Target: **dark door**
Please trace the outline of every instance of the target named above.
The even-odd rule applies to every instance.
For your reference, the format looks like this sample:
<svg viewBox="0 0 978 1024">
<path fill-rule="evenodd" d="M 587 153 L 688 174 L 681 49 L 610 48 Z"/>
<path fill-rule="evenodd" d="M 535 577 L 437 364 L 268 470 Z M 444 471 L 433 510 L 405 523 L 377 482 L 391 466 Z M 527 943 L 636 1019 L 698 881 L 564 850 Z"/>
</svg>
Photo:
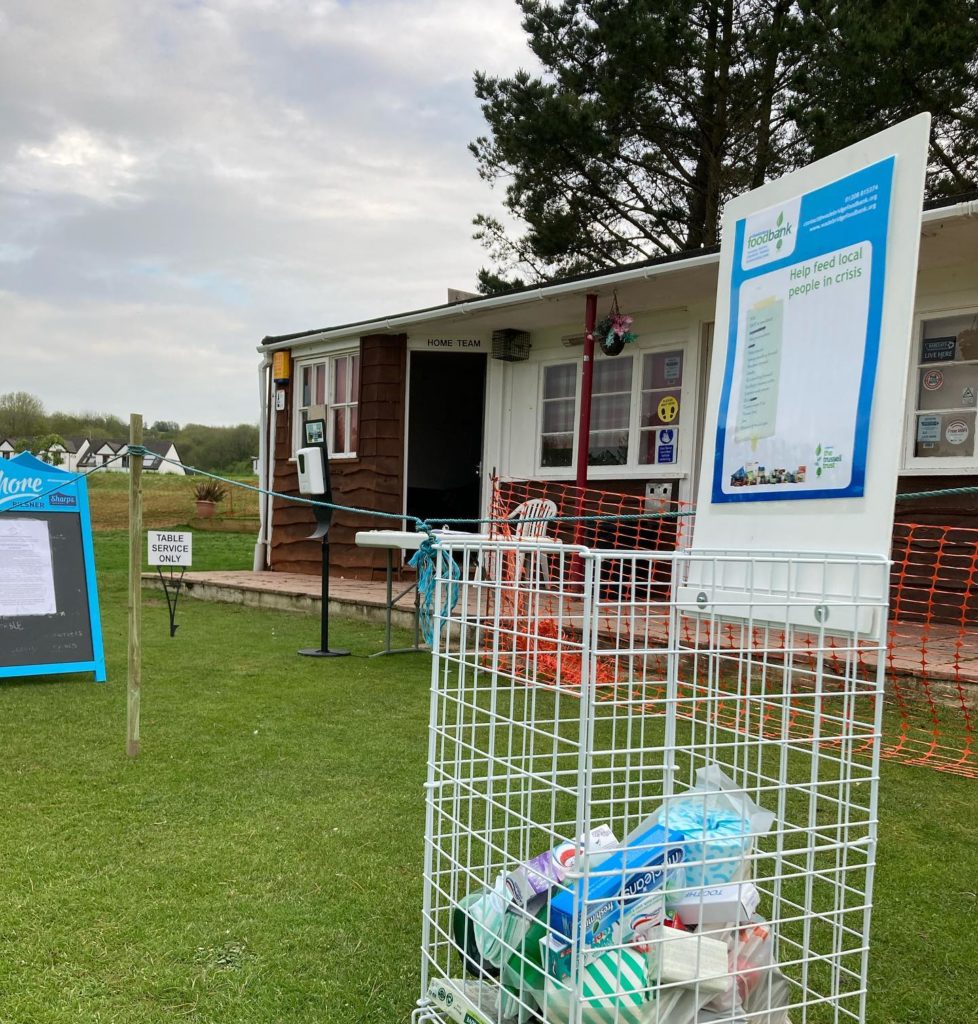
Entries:
<svg viewBox="0 0 978 1024">
<path fill-rule="evenodd" d="M 478 518 L 480 514 L 481 467 L 486 366 L 486 356 L 477 354 L 412 352 L 410 356 L 407 482 L 407 514 L 421 518 L 441 521 L 462 518 Z M 461 528 L 476 530 L 475 526 L 457 526 Z"/>
</svg>

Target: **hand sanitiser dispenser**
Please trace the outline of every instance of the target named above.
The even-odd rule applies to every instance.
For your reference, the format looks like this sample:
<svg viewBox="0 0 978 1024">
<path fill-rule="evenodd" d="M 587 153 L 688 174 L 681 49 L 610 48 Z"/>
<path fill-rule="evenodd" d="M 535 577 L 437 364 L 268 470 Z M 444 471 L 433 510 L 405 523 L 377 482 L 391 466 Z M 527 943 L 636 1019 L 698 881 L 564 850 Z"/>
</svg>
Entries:
<svg viewBox="0 0 978 1024">
<path fill-rule="evenodd" d="M 319 445 L 298 449 L 297 456 L 299 492 L 304 495 L 317 496 L 325 495 L 327 491 L 325 476 L 324 453 L 323 448 Z"/>
<path fill-rule="evenodd" d="M 312 509 L 317 525 L 309 540 L 321 540 L 322 550 L 321 624 L 320 646 L 316 648 L 303 648 L 298 653 L 305 656 L 318 657 L 336 657 L 348 655 L 350 651 L 330 649 L 328 633 L 329 611 L 329 540 L 328 535 L 333 515 L 332 494 L 324 419 L 312 419 L 303 424 L 305 446 L 297 451 L 298 484 L 301 495 L 314 499 Z"/>
</svg>

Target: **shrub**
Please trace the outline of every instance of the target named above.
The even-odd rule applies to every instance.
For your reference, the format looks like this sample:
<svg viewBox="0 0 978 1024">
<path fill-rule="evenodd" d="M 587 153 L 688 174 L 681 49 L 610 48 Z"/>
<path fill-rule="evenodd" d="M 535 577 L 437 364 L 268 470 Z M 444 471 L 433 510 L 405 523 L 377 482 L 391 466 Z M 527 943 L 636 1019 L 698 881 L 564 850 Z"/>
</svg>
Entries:
<svg viewBox="0 0 978 1024">
<path fill-rule="evenodd" d="M 204 501 L 219 502 L 223 501 L 227 494 L 227 488 L 217 480 L 205 479 L 195 484 L 193 490 L 195 499 L 199 501 Z"/>
</svg>

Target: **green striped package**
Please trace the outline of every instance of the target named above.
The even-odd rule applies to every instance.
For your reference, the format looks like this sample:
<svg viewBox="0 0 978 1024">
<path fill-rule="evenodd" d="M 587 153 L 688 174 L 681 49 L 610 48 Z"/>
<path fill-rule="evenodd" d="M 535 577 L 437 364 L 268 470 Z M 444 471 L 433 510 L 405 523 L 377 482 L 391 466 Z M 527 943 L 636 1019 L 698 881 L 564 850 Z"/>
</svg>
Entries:
<svg viewBox="0 0 978 1024">
<path fill-rule="evenodd" d="M 650 998 L 646 957 L 644 953 L 628 948 L 609 950 L 583 967 L 580 1002 L 582 1009 L 581 1024 L 645 1024 L 655 1019 L 655 1004 Z M 572 1019 L 572 989 L 564 983 L 548 977 L 546 982 L 545 1003 L 545 1018 L 552 1024 L 568 1024 Z"/>
</svg>

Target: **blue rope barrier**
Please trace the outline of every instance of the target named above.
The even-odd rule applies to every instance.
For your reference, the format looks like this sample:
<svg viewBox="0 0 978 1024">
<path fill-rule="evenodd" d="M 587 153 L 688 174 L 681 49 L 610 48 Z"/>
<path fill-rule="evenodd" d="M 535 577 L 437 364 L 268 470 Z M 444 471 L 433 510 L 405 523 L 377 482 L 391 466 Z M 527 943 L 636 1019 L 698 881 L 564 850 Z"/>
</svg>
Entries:
<svg viewBox="0 0 978 1024">
<path fill-rule="evenodd" d="M 433 538 L 429 536 L 423 541 L 418 549 L 408 562 L 411 567 L 416 569 L 419 598 L 419 624 L 426 643 L 432 647 L 435 635 L 434 601 L 436 582 L 436 572 L 438 568 L 447 569 L 451 582 L 448 595 L 448 615 L 455 609 L 459 598 L 459 583 L 461 572 L 458 565 L 453 558 L 441 549 L 435 550 Z M 440 558 L 441 566 L 437 563 Z"/>
<path fill-rule="evenodd" d="M 422 519 L 415 516 L 329 502 L 276 491 L 229 478 L 161 456 L 141 445 L 130 445 L 125 452 L 110 457 L 105 464 L 79 474 L 41 494 L 4 508 L 0 511 L 8 512 L 37 500 L 100 470 L 110 463 L 127 456 L 140 457 L 152 456 L 163 462 L 182 467 L 186 473 L 203 476 L 228 485 L 292 503 L 391 521 L 412 522 L 417 530 L 427 535 L 408 564 L 417 570 L 420 626 L 427 643 L 431 644 L 434 638 L 434 600 L 436 573 L 439 568 L 447 569 L 451 584 L 449 591 L 449 611 L 454 610 L 459 597 L 460 570 L 452 557 L 434 547 L 436 524 L 459 526 L 505 525 L 511 522 L 508 518 L 442 518 Z M 556 515 L 521 519 L 520 523 L 576 523 L 633 522 L 661 519 L 676 519 L 695 516 L 695 509 L 634 513 L 619 513 L 580 515 Z M 897 501 L 917 500 L 925 498 L 978 494 L 977 485 L 898 494 Z M 438 557 L 444 558 L 448 564 L 439 566 Z"/>
</svg>

